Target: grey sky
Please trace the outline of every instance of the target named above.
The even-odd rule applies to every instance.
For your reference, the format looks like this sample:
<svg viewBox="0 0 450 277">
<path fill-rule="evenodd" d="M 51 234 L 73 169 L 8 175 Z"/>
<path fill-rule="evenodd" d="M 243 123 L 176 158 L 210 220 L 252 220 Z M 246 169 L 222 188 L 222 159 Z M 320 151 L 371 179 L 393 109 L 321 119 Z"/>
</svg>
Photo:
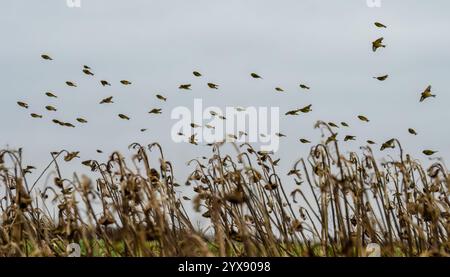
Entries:
<svg viewBox="0 0 450 277">
<path fill-rule="evenodd" d="M 351 129 L 339 131 L 341 140 L 346 134 L 357 135 L 358 141 L 341 144 L 347 150 L 357 150 L 369 138 L 380 143 L 392 137 L 398 137 L 409 154 L 427 161 L 420 152 L 427 148 L 439 150 L 439 156 L 450 157 L 449 137 L 450 37 L 450 2 L 445 0 L 426 1 L 414 0 L 382 0 L 382 8 L 368 8 L 365 0 L 325 1 L 313 0 L 306 1 L 217 0 L 178 0 L 150 1 L 82 0 L 82 8 L 68 8 L 64 0 L 43 0 L 37 1 L 16 0 L 2 1 L 0 12 L 0 58 L 3 65 L 0 69 L 1 90 L 0 99 L 0 147 L 24 147 L 26 162 L 42 168 L 50 159 L 49 152 L 62 149 L 80 150 L 83 159 L 107 159 L 106 153 L 116 150 L 124 151 L 131 142 L 148 143 L 158 141 L 162 143 L 167 159 L 174 162 L 176 175 L 183 182 L 186 174 L 185 162 L 194 157 L 208 154 L 209 148 L 187 144 L 172 144 L 169 131 L 174 121 L 170 119 L 170 111 L 177 106 L 193 107 L 194 98 L 202 98 L 205 106 L 279 106 L 282 113 L 312 103 L 314 112 L 298 117 L 280 117 L 281 131 L 289 137 L 282 140 L 277 156 L 282 157 L 279 170 L 286 173 L 298 158 L 308 153 L 310 147 L 299 144 L 298 139 L 304 137 L 319 143 L 320 132 L 312 128 L 317 120 L 349 122 Z M 50 122 L 51 117 L 73 122 L 78 115 L 87 118 L 90 124 L 72 129 L 58 127 Z M 438 98 L 419 104 L 420 92 L 431 83 Z M 371 41 L 383 36 L 388 47 L 374 54 L 371 49 Z M 114 95 L 115 104 L 108 106 L 97 105 L 101 98 Z M 95 75 L 94 79 L 83 74 L 80 67 L 85 64 L 91 66 Z M 30 103 L 30 111 L 25 111 L 15 104 L 19 99 Z M 193 83 L 191 92 L 178 91 L 180 83 Z M 153 107 L 163 107 L 163 114 L 159 116 L 146 114 Z M 49 103 L 60 109 L 54 116 L 43 108 Z M 355 118 L 359 114 L 365 114 L 372 121 L 366 125 Z M 76 161 L 63 169 L 69 174 L 80 167 Z M 220 84 L 219 91 L 211 91 L 205 84 L 210 81 Z M 380 21 L 389 26 L 386 30 L 375 29 L 373 21 Z M 44 120 L 31 119 L 29 112 L 44 113 Z M 60 97 L 54 101 L 44 96 L 45 91 L 52 91 Z M 383 74 L 391 75 L 387 81 L 379 82 L 371 78 Z M 131 115 L 131 122 L 119 121 L 117 113 Z M 110 80 L 112 86 L 104 89 L 98 84 L 100 79 Z M 154 98 L 157 92 L 169 97 L 166 104 Z M 79 88 L 69 88 L 63 83 L 68 79 L 77 82 Z M 51 62 L 43 61 L 39 56 L 47 52 L 55 59 Z M 264 80 L 251 80 L 249 72 L 258 72 Z M 414 138 L 406 132 L 409 127 L 415 128 L 420 135 Z M 298 86 L 302 82 L 313 88 L 306 94 Z M 124 88 L 119 82 L 122 78 L 132 81 L 133 85 Z M 191 70 L 199 70 L 205 77 L 193 78 Z M 285 89 L 285 95 L 274 92 L 276 85 Z M 98 148 L 105 150 L 103 155 L 94 152 Z M 378 153 L 378 158 L 394 152 Z M 138 131 L 142 128 L 149 128 L 145 134 Z"/>
</svg>

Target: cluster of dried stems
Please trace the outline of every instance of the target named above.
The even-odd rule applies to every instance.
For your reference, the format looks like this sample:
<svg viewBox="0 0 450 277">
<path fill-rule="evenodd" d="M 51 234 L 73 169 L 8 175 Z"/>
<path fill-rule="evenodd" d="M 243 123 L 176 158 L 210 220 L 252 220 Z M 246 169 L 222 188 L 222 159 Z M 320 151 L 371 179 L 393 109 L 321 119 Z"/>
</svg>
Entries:
<svg viewBox="0 0 450 277">
<path fill-rule="evenodd" d="M 27 170 L 22 167 L 21 151 L 0 150 L 0 256 L 68 256 L 67 246 L 72 243 L 79 243 L 83 256 L 353 256 L 364 256 L 367 243 L 379 243 L 383 256 L 446 256 L 450 251 L 450 206 L 449 199 L 450 177 L 444 165 L 439 161 L 426 170 L 418 162 L 403 154 L 400 143 L 395 142 L 400 153 L 399 158 L 380 163 L 376 161 L 369 147 L 363 149 L 359 156 L 355 153 L 342 155 L 335 139 L 327 143 L 315 145 L 306 159 L 298 160 L 288 175 L 295 190 L 289 191 L 276 172 L 278 161 L 273 159 L 271 154 L 254 150 L 249 144 L 236 145 L 239 154 L 235 157 L 221 153 L 219 144 L 212 146 L 213 156 L 209 159 L 194 159 L 188 163 L 193 169 L 185 185 L 192 188 L 195 193 L 194 198 L 180 197 L 181 186 L 175 182 L 172 164 L 164 159 L 163 151 L 157 143 L 146 146 L 132 144 L 133 157 L 129 163 L 118 153 L 113 153 L 108 162 L 84 161 L 84 165 L 90 166 L 97 179 L 74 175 L 70 180 L 61 176 L 58 164 L 67 151 L 52 154 L 53 159 L 41 177 L 50 169 L 55 169 L 54 182 L 39 190 L 36 185 L 40 178 L 32 185 L 27 182 Z M 183 203 L 193 204 L 194 211 L 205 217 L 203 227 L 195 226 Z M 333 133 L 325 123 L 318 122 L 325 131 Z M 156 155 L 151 159 L 160 161 L 152 165 L 149 154 Z"/>
</svg>

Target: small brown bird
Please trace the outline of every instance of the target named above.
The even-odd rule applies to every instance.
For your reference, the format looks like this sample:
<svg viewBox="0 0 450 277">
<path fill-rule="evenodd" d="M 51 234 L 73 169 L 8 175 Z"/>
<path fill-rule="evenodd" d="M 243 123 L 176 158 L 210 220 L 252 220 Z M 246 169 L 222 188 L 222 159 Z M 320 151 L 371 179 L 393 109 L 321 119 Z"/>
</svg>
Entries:
<svg viewBox="0 0 450 277">
<path fill-rule="evenodd" d="M 72 128 L 76 128 L 75 127 L 72 123 L 66 122 L 62 124 L 64 125 L 63 126 Z"/>
<path fill-rule="evenodd" d="M 62 122 L 57 119 L 53 119 L 52 122 L 56 124 L 62 125 Z"/>
<path fill-rule="evenodd" d="M 282 88 L 278 87 L 276 87 L 275 90 L 279 92 L 284 92 L 284 90 Z"/>
<path fill-rule="evenodd" d="M 126 80 L 121 80 L 120 83 L 124 85 L 131 85 L 132 83 L 130 81 Z"/>
<path fill-rule="evenodd" d="M 191 90 L 191 84 L 183 84 L 179 86 L 179 89 L 190 90 Z"/>
<path fill-rule="evenodd" d="M 428 98 L 432 97 L 436 97 L 437 96 L 431 93 L 431 88 L 432 88 L 430 84 L 421 94 L 420 102 L 422 102 Z"/>
<path fill-rule="evenodd" d="M 51 92 L 47 92 L 44 94 L 48 97 L 53 98 L 57 98 L 57 96 Z"/>
<path fill-rule="evenodd" d="M 312 104 L 308 105 L 298 110 L 303 113 L 307 113 L 312 111 L 311 106 L 312 108 Z"/>
<path fill-rule="evenodd" d="M 113 97 L 114 96 L 111 96 L 106 98 L 105 98 L 100 101 L 100 104 L 106 104 L 115 103 L 112 101 Z"/>
<path fill-rule="evenodd" d="M 276 136 L 281 137 L 285 137 L 287 136 L 281 133 L 275 133 Z"/>
<path fill-rule="evenodd" d="M 66 85 L 72 87 L 77 87 L 77 86 L 74 82 L 70 81 L 66 81 Z"/>
<path fill-rule="evenodd" d="M 365 122 L 369 122 L 370 120 L 366 117 L 362 115 L 358 115 L 358 119 Z"/>
<path fill-rule="evenodd" d="M 333 134 L 329 137 L 327 139 L 325 143 L 326 144 L 331 143 L 329 142 L 337 141 L 337 137 L 338 133 L 335 133 Z"/>
<path fill-rule="evenodd" d="M 383 37 L 382 37 L 372 42 L 372 48 L 373 52 L 376 52 L 379 47 L 384 48 L 387 46 L 382 44 L 384 39 Z"/>
<path fill-rule="evenodd" d="M 23 169 L 23 173 L 24 175 L 30 173 L 32 173 L 32 170 L 36 169 L 36 167 L 28 165 L 29 166 L 25 166 L 27 167 Z"/>
<path fill-rule="evenodd" d="M 286 111 L 285 115 L 291 115 L 295 116 L 299 114 L 299 110 L 292 110 L 287 112 Z"/>
<path fill-rule="evenodd" d="M 417 133 L 414 129 L 410 128 L 409 127 L 408 132 L 413 135 L 417 135 Z"/>
<path fill-rule="evenodd" d="M 123 114 L 118 114 L 119 118 L 126 120 L 130 120 L 131 119 L 127 116 Z"/>
<path fill-rule="evenodd" d="M 67 153 L 65 157 L 64 158 L 65 161 L 68 162 L 69 162 L 75 158 L 79 158 L 79 151 L 74 151 L 76 152 L 71 152 Z"/>
<path fill-rule="evenodd" d="M 308 90 L 310 90 L 310 87 L 306 85 L 302 84 L 298 85 L 300 86 L 300 88 Z"/>
<path fill-rule="evenodd" d="M 349 127 L 349 125 L 345 122 L 341 122 L 341 125 L 345 127 Z"/>
<path fill-rule="evenodd" d="M 145 128 L 140 129 L 141 132 L 144 132 L 148 130 Z"/>
<path fill-rule="evenodd" d="M 312 142 L 308 140 L 303 138 L 300 138 L 300 142 L 304 144 L 307 144 Z"/>
<path fill-rule="evenodd" d="M 104 80 L 101 80 L 100 82 L 102 86 L 111 86 L 111 85 L 108 81 Z"/>
<path fill-rule="evenodd" d="M 212 89 L 218 89 L 218 85 L 213 83 L 207 83 L 208 87 Z"/>
<path fill-rule="evenodd" d="M 346 137 L 345 135 L 344 141 L 355 140 L 356 140 L 356 137 L 355 136 L 347 135 Z"/>
<path fill-rule="evenodd" d="M 339 128 L 339 126 L 332 122 L 328 122 L 328 125 L 335 128 Z"/>
<path fill-rule="evenodd" d="M 50 56 L 46 54 L 42 54 L 41 57 L 45 60 L 53 60 Z"/>
<path fill-rule="evenodd" d="M 94 75 L 90 70 L 85 68 L 85 69 L 82 70 L 84 74 L 85 73 L 87 75 L 94 76 Z"/>
<path fill-rule="evenodd" d="M 19 106 L 24 108 L 27 109 L 29 108 L 29 105 L 28 104 L 24 102 L 18 101 L 17 103 Z"/>
<path fill-rule="evenodd" d="M 193 71 L 193 75 L 197 77 L 201 77 L 203 75 L 201 73 L 197 71 Z"/>
<path fill-rule="evenodd" d="M 83 118 L 76 118 L 76 120 L 80 123 L 88 123 L 88 121 Z"/>
<path fill-rule="evenodd" d="M 90 160 L 84 160 L 86 161 L 82 161 L 81 164 L 87 166 L 88 167 L 92 167 L 92 162 L 94 161 Z"/>
<path fill-rule="evenodd" d="M 379 28 L 386 28 L 388 27 L 383 24 L 379 22 L 375 22 L 374 25 Z"/>
<path fill-rule="evenodd" d="M 100 154 L 104 152 L 103 151 L 99 149 L 97 149 L 96 152 Z"/>
<path fill-rule="evenodd" d="M 365 141 L 369 144 L 373 145 L 376 144 L 375 142 L 371 140 L 369 140 Z"/>
<path fill-rule="evenodd" d="M 92 69 L 88 66 L 86 65 L 83 65 L 84 70 L 85 69 L 90 69 L 88 70 Z"/>
<path fill-rule="evenodd" d="M 30 116 L 33 118 L 43 118 L 43 116 L 35 113 L 31 113 Z"/>
<path fill-rule="evenodd" d="M 157 93 L 156 98 L 163 101 L 167 101 L 167 98 L 159 94 L 158 95 Z"/>
<path fill-rule="evenodd" d="M 384 81 L 390 76 L 388 75 L 384 75 L 382 76 L 374 77 L 372 78 L 376 79 L 380 81 Z"/>
<path fill-rule="evenodd" d="M 58 110 L 54 107 L 50 105 L 49 105 L 45 107 L 47 109 L 45 110 L 52 111 L 56 111 Z"/>
<path fill-rule="evenodd" d="M 391 139 L 383 143 L 380 149 L 382 151 L 388 148 L 395 148 L 395 143 L 394 145 L 395 139 Z"/>
<path fill-rule="evenodd" d="M 437 151 L 429 150 L 424 150 L 422 153 L 427 156 L 431 156 L 435 154 L 436 152 L 437 154 Z"/>
<path fill-rule="evenodd" d="M 198 145 L 197 141 L 196 140 L 196 135 L 198 134 L 194 134 L 192 135 L 191 135 L 189 139 L 189 143 L 193 144 L 194 145 Z"/>
<path fill-rule="evenodd" d="M 154 108 L 147 113 L 152 114 L 160 114 L 162 113 L 162 109 L 158 108 Z"/>
<path fill-rule="evenodd" d="M 255 73 L 252 73 L 250 74 L 251 76 L 252 77 L 256 79 L 264 79 L 262 77 Z"/>
</svg>

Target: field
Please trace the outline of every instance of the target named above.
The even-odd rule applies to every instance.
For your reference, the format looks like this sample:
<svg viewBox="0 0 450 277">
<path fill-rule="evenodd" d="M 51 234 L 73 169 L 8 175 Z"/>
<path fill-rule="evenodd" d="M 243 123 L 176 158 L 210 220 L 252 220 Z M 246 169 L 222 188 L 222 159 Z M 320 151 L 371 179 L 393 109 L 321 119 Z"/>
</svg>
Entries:
<svg viewBox="0 0 450 277">
<path fill-rule="evenodd" d="M 309 156 L 296 162 L 294 167 L 288 174 L 297 188 L 287 192 L 277 172 L 277 162 L 271 154 L 254 150 L 249 144 L 236 145 L 240 153 L 234 157 L 220 152 L 221 144 L 212 145 L 213 156 L 189 162 L 195 169 L 183 185 L 173 182 L 175 170 L 165 157 L 158 143 L 148 145 L 130 144 L 131 162 L 127 164 L 121 153 L 112 153 L 108 161 L 83 161 L 97 176 L 95 180 L 83 176 L 60 176 L 59 165 L 77 158 L 67 151 L 52 154 L 54 159 L 42 174 L 54 169 L 56 177 L 42 191 L 26 180 L 29 168 L 23 167 L 20 151 L 0 150 L 0 187 L 6 191 L 1 201 L 0 256 L 68 256 L 73 249 L 69 245 L 77 242 L 82 256 L 369 256 L 367 245 L 371 243 L 378 244 L 381 256 L 447 256 L 450 251 L 449 235 L 450 230 L 448 193 L 450 185 L 448 171 L 440 161 L 426 169 L 403 151 L 398 140 L 388 141 L 389 147 L 397 149 L 397 157 L 382 163 L 376 161 L 369 146 L 361 153 L 340 154 L 337 140 L 329 139 L 323 143 L 313 146 Z M 198 227 L 190 218 L 188 211 L 192 204 L 196 213 L 201 213 L 207 223 Z M 176 192 L 182 185 L 196 192 L 195 198 L 179 197 Z M 318 122 L 316 126 L 333 136 L 332 130 L 325 122 Z M 57 206 L 56 213 L 50 212 L 52 206 Z"/>
<path fill-rule="evenodd" d="M 0 44 L 2 66 L 0 80 L 0 257 L 435 257 L 450 257 L 450 172 L 445 163 L 450 156 L 448 123 L 450 98 L 448 73 L 450 38 L 448 34 L 450 2 L 441 0 L 436 6 L 419 0 L 299 1 L 113 1 L 19 1 L 8 1 L 0 11 L 0 28 L 6 43 Z"/>
</svg>

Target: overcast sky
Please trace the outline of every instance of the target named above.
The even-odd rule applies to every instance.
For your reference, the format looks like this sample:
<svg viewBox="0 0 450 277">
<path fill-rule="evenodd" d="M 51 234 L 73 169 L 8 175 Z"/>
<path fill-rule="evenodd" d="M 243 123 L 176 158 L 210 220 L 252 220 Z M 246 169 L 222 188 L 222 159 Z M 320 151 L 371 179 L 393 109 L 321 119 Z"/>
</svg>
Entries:
<svg viewBox="0 0 450 277">
<path fill-rule="evenodd" d="M 233 106 L 280 107 L 281 113 L 312 104 L 313 112 L 297 117 L 280 117 L 281 132 L 288 136 L 282 140 L 276 156 L 281 157 L 280 172 L 287 172 L 296 160 L 308 153 L 310 146 L 300 144 L 297 139 L 304 137 L 316 142 L 321 141 L 320 132 L 312 127 L 317 120 L 349 122 L 351 129 L 339 130 L 339 137 L 355 135 L 358 141 L 342 143 L 346 150 L 357 150 L 369 139 L 381 142 L 393 137 L 400 138 L 406 152 L 429 163 L 420 151 L 427 149 L 439 150 L 438 156 L 450 157 L 449 136 L 450 70 L 450 2 L 446 0 L 423 1 L 419 0 L 381 0 L 381 8 L 369 8 L 364 0 L 327 1 L 321 0 L 293 1 L 231 0 L 224 1 L 208 0 L 159 0 L 81 0 L 81 8 L 68 8 L 65 0 L 11 0 L 0 2 L 0 57 L 2 64 L 0 68 L 0 148 L 24 148 L 25 163 L 42 168 L 50 161 L 49 151 L 64 149 L 81 151 L 81 158 L 105 160 L 111 151 L 118 150 L 126 153 L 128 145 L 133 142 L 147 143 L 161 141 L 167 159 L 173 161 L 177 178 L 183 183 L 187 170 L 185 164 L 191 158 L 210 154 L 207 147 L 173 143 L 170 137 L 171 126 L 176 122 L 170 118 L 171 109 L 178 106 L 193 107 L 194 98 L 202 98 L 205 106 Z M 90 123 L 74 129 L 60 127 L 50 122 L 52 118 L 71 121 L 80 116 L 85 117 Z M 430 84 L 437 97 L 419 104 L 420 92 Z M 382 35 L 388 47 L 372 53 L 371 42 Z M 64 174 L 70 174 L 81 167 L 76 161 L 62 169 Z M 108 96 L 114 96 L 115 104 L 101 107 L 97 102 Z M 83 64 L 89 65 L 96 76 L 86 76 L 81 71 Z M 149 109 L 157 107 L 163 108 L 163 115 L 148 115 Z M 179 91 L 178 86 L 183 83 L 192 83 L 192 91 Z M 358 114 L 364 114 L 371 120 L 367 125 L 355 119 Z M 388 29 L 378 29 L 373 26 L 374 20 L 386 23 Z M 28 102 L 31 108 L 27 111 L 16 105 L 19 100 Z M 117 113 L 125 113 L 133 119 L 129 122 L 118 119 Z M 43 94 L 47 91 L 53 91 L 60 98 L 51 100 Z M 220 84 L 219 90 L 211 90 L 206 85 L 207 81 Z M 55 59 L 50 62 L 40 59 L 42 53 L 49 53 Z M 385 82 L 375 81 L 372 76 L 391 75 Z M 59 110 L 52 114 L 43 108 L 50 103 Z M 102 88 L 99 83 L 102 78 L 110 81 L 113 86 Z M 158 92 L 169 99 L 165 104 L 154 97 Z M 31 119 L 29 112 L 44 114 L 44 119 Z M 264 80 L 254 80 L 249 75 L 252 71 L 260 74 Z M 76 81 L 78 88 L 70 88 L 65 85 L 66 80 Z M 300 83 L 308 84 L 312 89 L 307 93 L 299 88 Z M 126 88 L 118 82 L 124 78 L 134 83 Z M 410 136 L 407 131 L 412 126 L 420 135 Z M 203 78 L 194 78 L 192 70 L 201 71 Z M 375 152 L 379 158 L 396 151 Z M 286 93 L 275 93 L 276 86 L 282 87 Z M 106 154 L 94 153 L 101 148 Z M 149 128 L 142 134 L 140 128 Z"/>
</svg>

